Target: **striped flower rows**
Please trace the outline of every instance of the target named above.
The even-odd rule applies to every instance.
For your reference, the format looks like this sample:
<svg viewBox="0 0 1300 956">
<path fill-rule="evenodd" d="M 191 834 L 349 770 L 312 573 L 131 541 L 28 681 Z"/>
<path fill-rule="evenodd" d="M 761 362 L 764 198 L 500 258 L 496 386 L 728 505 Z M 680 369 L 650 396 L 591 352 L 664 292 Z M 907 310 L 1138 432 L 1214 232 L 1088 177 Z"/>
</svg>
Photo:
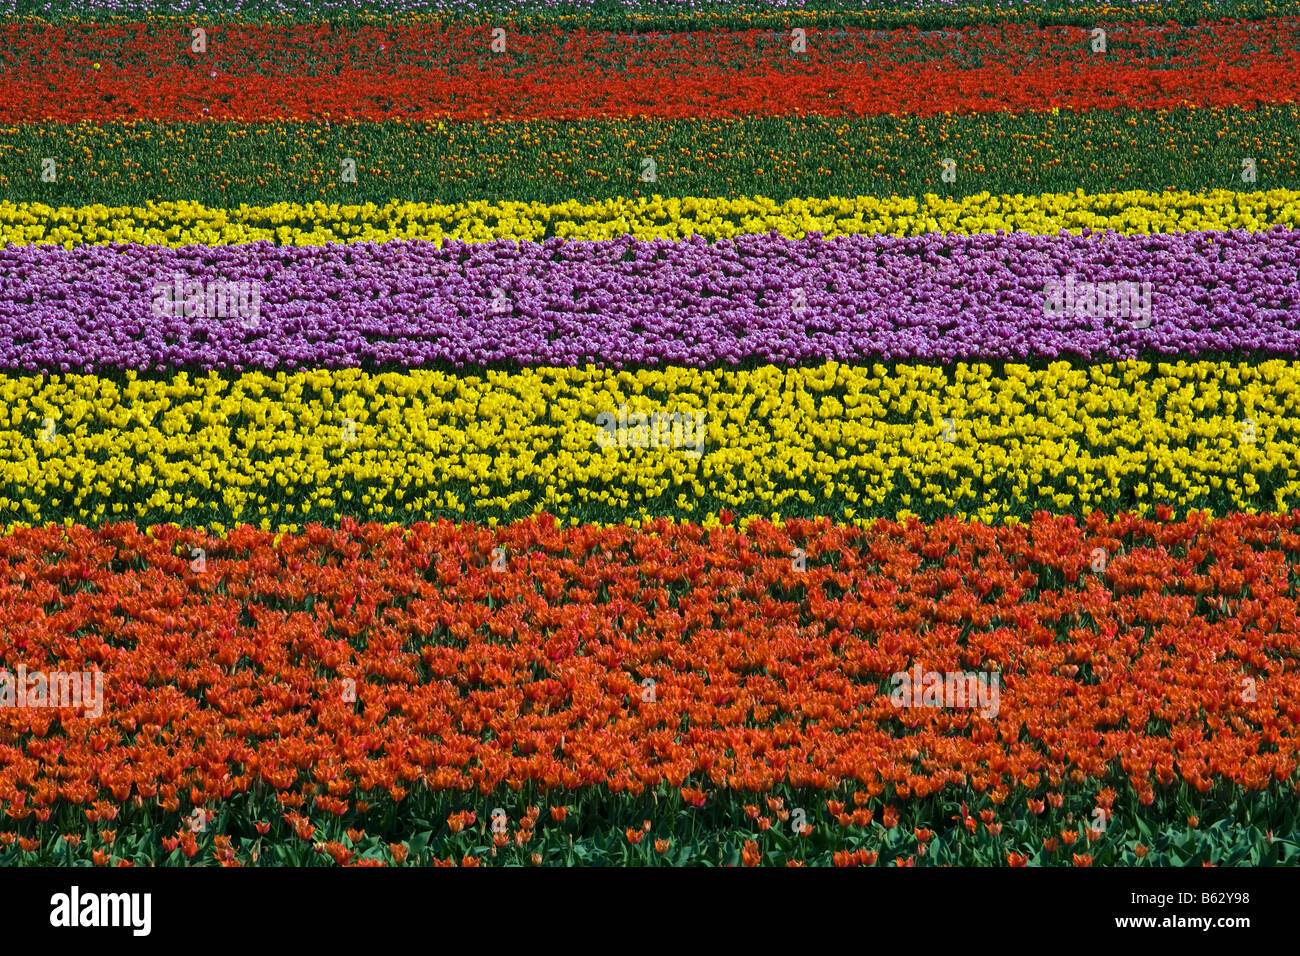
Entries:
<svg viewBox="0 0 1300 956">
<path fill-rule="evenodd" d="M 384 0 L 295 12 L 273 0 L 180 0 L 161 18 L 132 0 L 0 1 L 0 387 L 0 865 L 1094 865 L 1300 863 L 1296 562 L 1300 541 L 1300 188 L 1295 157 L 1300 17 L 1272 0 L 1232 0 L 1214 13 L 1183 0 L 1114 9 L 1056 0 L 965 8 L 923 0 L 686 3 L 675 0 Z"/>
</svg>

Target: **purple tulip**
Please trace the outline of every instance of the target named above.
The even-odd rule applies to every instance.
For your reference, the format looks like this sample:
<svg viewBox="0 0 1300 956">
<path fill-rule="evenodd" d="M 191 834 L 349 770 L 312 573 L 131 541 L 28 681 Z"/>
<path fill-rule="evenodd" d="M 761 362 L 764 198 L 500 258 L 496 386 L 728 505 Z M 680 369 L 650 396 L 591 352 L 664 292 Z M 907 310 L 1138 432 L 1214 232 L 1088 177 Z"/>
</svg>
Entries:
<svg viewBox="0 0 1300 956">
<path fill-rule="evenodd" d="M 1275 230 L 1126 236 L 1099 234 L 804 238 L 758 235 L 713 243 L 632 240 L 459 243 L 404 241 L 285 248 L 264 242 L 210 248 L 127 245 L 10 247 L 0 250 L 0 368 L 11 371 L 188 368 L 402 367 L 512 365 L 705 366 L 753 361 L 766 363 L 1067 359 L 1100 360 L 1247 352 L 1257 355 L 1300 357 L 1300 231 Z"/>
</svg>

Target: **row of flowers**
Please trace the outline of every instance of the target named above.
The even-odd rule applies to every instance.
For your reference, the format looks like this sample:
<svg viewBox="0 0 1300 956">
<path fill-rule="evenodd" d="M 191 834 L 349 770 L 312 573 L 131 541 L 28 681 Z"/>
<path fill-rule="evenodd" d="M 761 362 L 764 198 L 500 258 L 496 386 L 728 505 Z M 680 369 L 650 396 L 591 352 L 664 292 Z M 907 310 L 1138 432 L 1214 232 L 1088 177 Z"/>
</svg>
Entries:
<svg viewBox="0 0 1300 956">
<path fill-rule="evenodd" d="M 0 122 L 80 121 L 86 119 L 240 120 L 303 119 L 579 119 L 603 117 L 864 116 L 886 113 L 931 116 L 944 113 L 1111 109 L 1138 103 L 1152 109 L 1296 102 L 1294 77 L 1300 70 L 1300 21 L 1282 18 L 1260 22 L 1231 21 L 1193 27 L 1114 24 L 1115 49 L 1096 50 L 1090 29 L 1003 24 L 950 30 L 934 35 L 844 29 L 792 53 L 792 40 L 767 31 L 642 34 L 624 43 L 578 32 L 518 36 L 493 58 L 491 32 L 482 28 L 427 32 L 412 27 L 351 31 L 332 48 L 328 28 L 228 26 L 213 31 L 214 49 L 229 35 L 228 52 L 190 54 L 186 36 L 173 29 L 114 27 L 96 30 L 11 24 L 0 29 L 0 44 L 13 49 L 0 74 Z"/>
<path fill-rule="evenodd" d="M 1300 190 L 1275 189 L 1246 192 L 1225 189 L 1202 192 L 1134 190 L 1116 193 L 977 194 L 959 197 L 862 195 L 796 198 L 782 202 L 761 196 L 726 198 L 656 196 L 595 201 L 426 203 L 394 200 L 383 204 L 277 203 L 263 206 L 213 207 L 187 200 L 127 206 L 68 206 L 0 200 L 0 245 L 54 244 L 69 247 L 82 244 L 219 245 L 259 242 L 290 246 L 314 246 L 334 242 L 385 242 L 393 240 L 488 242 L 504 239 L 538 242 L 548 237 L 603 241 L 624 236 L 642 240 L 702 237 L 710 241 L 775 232 L 792 238 L 867 235 L 917 236 L 935 232 L 963 235 L 1013 231 L 1041 235 L 1110 231 L 1131 235 L 1170 232 L 1286 229 L 1300 228 Z"/>
<path fill-rule="evenodd" d="M 1092 360 L 1237 352 L 1300 358 L 1300 232 L 1279 227 L 1267 232 L 1205 232 L 1139 236 L 927 235 L 923 240 L 855 235 L 825 241 L 758 234 L 710 244 L 697 233 L 690 242 L 632 240 L 462 243 L 407 242 L 286 248 L 263 243 L 218 247 L 29 246 L 0 250 L 0 369 L 90 372 L 109 369 L 394 366 L 575 365 L 713 365 L 757 361 L 780 364 L 819 361 L 1020 359 L 1077 356 Z"/>
<path fill-rule="evenodd" d="M 766 21 L 775 16 L 795 22 L 828 17 L 836 22 L 897 24 L 915 21 L 946 24 L 1002 21 L 1039 23 L 1114 17 L 1115 7 L 1083 0 L 989 0 L 979 6 L 956 6 L 949 0 L 786 0 L 700 0 L 686 5 L 680 0 L 488 0 L 334 0 L 330 20 L 359 26 L 403 22 L 426 24 L 480 22 L 497 13 L 509 22 L 581 21 L 607 24 L 621 11 L 629 21 L 647 28 L 685 21 Z M 195 15 L 206 15 L 220 21 L 274 23 L 316 23 L 322 19 L 317 11 L 291 9 L 279 0 L 178 0 L 162 12 L 148 0 L 0 0 L 0 17 L 41 24 L 83 22 L 116 24 L 141 19 L 179 24 L 190 23 Z M 1199 23 L 1205 19 L 1206 6 L 1196 0 L 1149 0 L 1132 8 L 1135 15 L 1159 14 L 1168 22 Z M 1224 17 L 1261 18 L 1295 13 L 1287 4 L 1269 0 L 1223 0 L 1213 7 Z"/>
<path fill-rule="evenodd" d="M 913 808 L 912 825 L 924 828 L 938 799 L 975 799 L 988 809 L 976 826 L 1000 820 L 1017 827 L 1073 794 L 1074 823 L 1049 813 L 1050 828 L 1106 831 L 1093 803 L 1131 827 L 1134 816 L 1188 809 L 1201 794 L 1222 812 L 1223 784 L 1295 812 L 1300 683 L 1295 675 L 1296 587 L 1288 571 L 1300 553 L 1300 514 L 1175 521 L 1095 514 L 1085 522 L 1039 514 L 1020 527 L 878 522 L 870 530 L 825 522 L 750 523 L 745 530 L 655 523 L 651 528 L 566 528 L 547 517 L 492 530 L 480 525 L 420 524 L 409 528 L 345 524 L 274 536 L 244 526 L 218 537 L 172 526 L 24 529 L 0 538 L 0 654 L 30 684 L 34 673 L 95 671 L 104 688 L 97 714 L 64 701 L 0 706 L 0 806 L 30 841 L 37 823 L 139 827 L 183 836 L 194 814 L 288 811 L 290 826 L 309 842 L 312 822 L 330 821 L 334 831 L 371 808 L 462 793 L 456 812 L 478 807 L 479 824 L 491 824 L 493 794 L 514 806 L 541 788 L 653 797 L 666 787 L 690 808 L 719 799 L 762 805 L 758 795 L 788 786 L 825 792 L 806 806 L 809 823 L 826 833 L 867 826 L 874 818 L 890 830 L 901 802 Z M 898 673 L 982 673 L 997 688 L 992 712 L 961 703 L 897 699 Z M 474 812 L 447 821 L 451 835 L 474 823 Z"/>
<path fill-rule="evenodd" d="M 0 72 L 0 122 L 25 123 L 131 119 L 264 121 L 296 119 L 409 120 L 575 120 L 624 117 L 677 118 L 802 115 L 852 117 L 896 113 L 928 117 L 957 112 L 1108 110 L 1139 104 L 1153 110 L 1187 106 L 1251 106 L 1296 102 L 1294 77 L 1300 70 L 1300 50 L 1280 56 L 1257 56 L 1238 63 L 1168 68 L 1161 63 L 1124 67 L 1090 62 L 1085 51 L 1067 65 L 1036 60 L 1026 65 L 961 69 L 959 63 L 937 62 L 883 69 L 845 64 L 817 73 L 764 72 L 738 77 L 722 76 L 711 66 L 573 75 L 550 64 L 505 76 L 493 69 L 453 77 L 357 74 L 285 77 L 205 72 L 195 67 L 160 71 L 151 68 L 115 73 L 54 74 L 38 80 Z"/>
<path fill-rule="evenodd" d="M 437 21 L 454 17 L 455 21 L 554 22 L 633 27 L 641 29 L 705 27 L 726 24 L 829 22 L 839 24 L 851 22 L 883 27 L 904 25 L 945 26 L 1001 20 L 1032 23 L 1107 19 L 1117 15 L 1114 5 L 1083 0 L 986 0 L 981 5 L 956 6 L 949 0 L 695 0 L 689 4 L 676 0 L 409 0 L 334 0 L 328 9 L 334 22 L 391 24 L 392 20 Z M 0 0 L 0 16 L 44 23 L 89 20 L 105 23 L 140 17 L 186 24 L 196 15 L 236 21 L 317 22 L 319 11 L 297 9 L 279 0 L 175 0 L 163 12 L 150 0 Z M 1208 8 L 1197 0 L 1148 0 L 1123 9 L 1137 15 L 1159 15 L 1162 20 L 1196 23 L 1204 19 Z M 1275 0 L 1218 0 L 1212 10 L 1220 16 L 1263 17 L 1294 13 L 1293 5 Z"/>
<path fill-rule="evenodd" d="M 98 71 L 102 77 L 136 75 L 145 68 L 156 86 L 164 85 L 158 78 L 182 67 L 181 76 L 239 73 L 257 78 L 294 76 L 421 75 L 440 80 L 489 72 L 504 77 L 545 67 L 564 78 L 664 70 L 693 72 L 706 63 L 719 79 L 770 71 L 798 75 L 867 64 L 878 69 L 910 64 L 1016 67 L 1040 59 L 1083 62 L 1110 67 L 1137 66 L 1185 69 L 1288 54 L 1300 39 L 1300 18 L 1279 18 L 1205 21 L 1189 25 L 1123 20 L 1097 22 L 1106 39 L 1093 44 L 1093 25 L 978 24 L 941 31 L 872 30 L 850 25 L 835 29 L 805 29 L 801 51 L 789 31 L 727 29 L 618 32 L 554 27 L 495 32 L 487 24 L 398 21 L 388 23 L 194 22 L 194 26 L 163 20 L 36 24 L 0 21 L 0 66 L 16 80 Z M 204 29 L 197 42 L 192 30 Z"/>
<path fill-rule="evenodd" d="M 407 521 L 445 516 L 497 522 L 549 510 L 573 521 L 624 521 L 661 515 L 699 520 L 728 508 L 751 514 L 858 518 L 955 513 L 996 521 L 1045 508 L 1071 512 L 1168 504 L 1182 509 L 1285 510 L 1300 502 L 1295 393 L 1300 387 L 1300 362 L 1105 363 L 1081 367 L 1058 361 L 1043 368 L 989 364 L 779 367 L 610 371 L 589 367 L 451 374 L 432 370 L 372 373 L 354 369 L 153 378 L 64 375 L 0 377 L 0 513 L 7 522 L 93 521 L 124 515 L 141 520 L 254 521 L 269 529 L 352 515 Z"/>
<path fill-rule="evenodd" d="M 565 201 L 578 197 L 617 199 L 649 194 L 741 197 L 755 193 L 781 199 L 832 195 L 937 193 L 955 198 L 974 193 L 1106 192 L 1132 189 L 1297 188 L 1300 106 L 1289 104 L 1243 108 L 970 114 L 833 119 L 805 116 L 663 121 L 646 119 L 563 122 L 452 123 L 388 121 L 381 123 L 163 123 L 140 121 L 0 126 L 0 194 L 66 205 L 131 205 L 185 199 L 219 206 L 322 199 L 351 205 L 399 199 Z M 1243 160 L 1255 160 L 1256 183 L 1244 182 Z M 344 159 L 356 161 L 356 182 L 343 180 Z"/>
</svg>

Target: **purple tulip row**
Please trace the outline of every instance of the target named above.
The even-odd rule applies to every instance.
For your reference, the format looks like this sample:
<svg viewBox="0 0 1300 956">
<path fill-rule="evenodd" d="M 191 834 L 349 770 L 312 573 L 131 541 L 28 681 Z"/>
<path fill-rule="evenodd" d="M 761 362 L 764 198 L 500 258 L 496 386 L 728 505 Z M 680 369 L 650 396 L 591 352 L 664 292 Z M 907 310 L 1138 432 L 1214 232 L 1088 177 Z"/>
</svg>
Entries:
<svg viewBox="0 0 1300 956">
<path fill-rule="evenodd" d="M 726 242 L 637 240 L 462 243 L 396 242 L 282 248 L 267 243 L 175 249 L 155 246 L 28 246 L 0 249 L 0 369 L 8 371 L 215 369 L 523 364 L 628 366 L 888 360 L 939 362 L 1066 357 L 1095 360 L 1247 352 L 1257 355 L 1300 356 L 1300 233 L 1279 228 L 1262 233 L 1230 232 L 1129 236 L 1111 234 L 805 238 L 747 236 Z"/>
</svg>

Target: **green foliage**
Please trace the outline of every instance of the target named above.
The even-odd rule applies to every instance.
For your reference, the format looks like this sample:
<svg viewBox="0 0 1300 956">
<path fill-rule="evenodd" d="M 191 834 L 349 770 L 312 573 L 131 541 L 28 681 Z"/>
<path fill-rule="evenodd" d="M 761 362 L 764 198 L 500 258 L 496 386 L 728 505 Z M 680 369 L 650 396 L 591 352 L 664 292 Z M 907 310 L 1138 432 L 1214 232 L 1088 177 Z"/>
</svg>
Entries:
<svg viewBox="0 0 1300 956">
<path fill-rule="evenodd" d="M 396 803 L 385 793 L 372 794 L 368 810 L 339 816 L 305 806 L 297 811 L 315 827 L 308 840 L 297 834 L 272 794 L 250 794 L 223 803 L 197 839 L 193 857 L 160 842 L 187 832 L 187 810 L 171 814 L 150 803 L 139 808 L 127 803 L 113 822 L 89 824 L 79 810 L 59 806 L 47 822 L 11 821 L 0 850 L 0 865 L 88 866 L 96 849 L 139 866 L 216 865 L 217 838 L 226 838 L 242 865 L 335 865 L 321 847 L 334 842 L 351 850 L 353 863 L 366 858 L 394 864 L 392 844 L 405 844 L 408 866 L 474 858 L 484 865 L 511 866 L 548 865 L 736 865 L 749 841 L 756 843 L 762 865 L 835 865 L 835 853 L 862 851 L 877 854 L 876 865 L 1004 866 L 1015 853 L 1032 866 L 1074 866 L 1076 854 L 1090 856 L 1092 866 L 1266 866 L 1294 864 L 1300 856 L 1300 807 L 1293 786 L 1276 784 L 1259 793 L 1223 783 L 1204 794 L 1179 782 L 1159 789 L 1152 805 L 1143 807 L 1127 784 L 1119 786 L 1109 823 L 1089 838 L 1100 787 L 1096 781 L 1063 794 L 1060 808 L 1047 801 L 1041 814 L 1034 813 L 1027 801 L 1045 799 L 1045 791 L 1018 790 L 996 805 L 987 794 L 953 788 L 923 799 L 901 800 L 891 789 L 856 806 L 851 784 L 832 790 L 797 789 L 782 785 L 763 795 L 721 790 L 709 793 L 703 808 L 688 805 L 677 788 L 662 784 L 636 796 L 610 793 L 605 787 L 543 792 L 533 786 L 483 795 L 415 790 Z M 845 804 L 844 813 L 870 809 L 872 820 L 864 826 L 844 825 L 826 808 L 829 800 Z M 494 846 L 493 808 L 506 810 L 505 846 Z M 475 813 L 474 823 L 453 834 L 447 817 L 465 811 Z M 803 810 L 811 832 L 796 835 L 792 810 Z M 532 828 L 519 826 L 530 805 L 540 811 Z M 887 828 L 881 822 L 887 806 L 898 811 L 897 825 Z M 39 840 L 39 848 L 28 853 L 20 849 L 15 837 Z M 550 807 L 567 807 L 565 819 L 553 820 Z M 116 831 L 111 845 L 99 833 L 107 827 Z M 271 825 L 265 837 L 255 830 L 257 821 Z M 62 838 L 65 833 L 81 839 L 74 849 Z M 626 831 L 643 834 L 639 842 L 630 842 Z"/>
<path fill-rule="evenodd" d="M 148 122 L 0 127 L 0 200 L 59 205 L 132 205 L 180 199 L 216 206 L 281 202 L 384 203 L 392 199 L 441 202 L 593 200 L 640 195 L 733 197 L 759 194 L 779 201 L 810 196 L 1023 194 L 1141 189 L 1260 189 L 1300 187 L 1300 105 L 1242 108 L 1070 113 L 994 114 L 850 119 L 766 117 L 726 120 L 531 122 L 509 123 L 344 123 L 173 124 Z M 1253 185 L 1241 182 L 1242 157 L 1256 158 L 1259 176 Z M 356 159 L 358 183 L 340 182 L 340 158 Z M 653 185 L 639 180 L 642 157 L 654 158 L 658 174 Z M 58 162 L 58 182 L 40 182 L 41 158 Z M 939 178 L 944 157 L 956 160 L 957 180 L 946 184 Z"/>
</svg>

